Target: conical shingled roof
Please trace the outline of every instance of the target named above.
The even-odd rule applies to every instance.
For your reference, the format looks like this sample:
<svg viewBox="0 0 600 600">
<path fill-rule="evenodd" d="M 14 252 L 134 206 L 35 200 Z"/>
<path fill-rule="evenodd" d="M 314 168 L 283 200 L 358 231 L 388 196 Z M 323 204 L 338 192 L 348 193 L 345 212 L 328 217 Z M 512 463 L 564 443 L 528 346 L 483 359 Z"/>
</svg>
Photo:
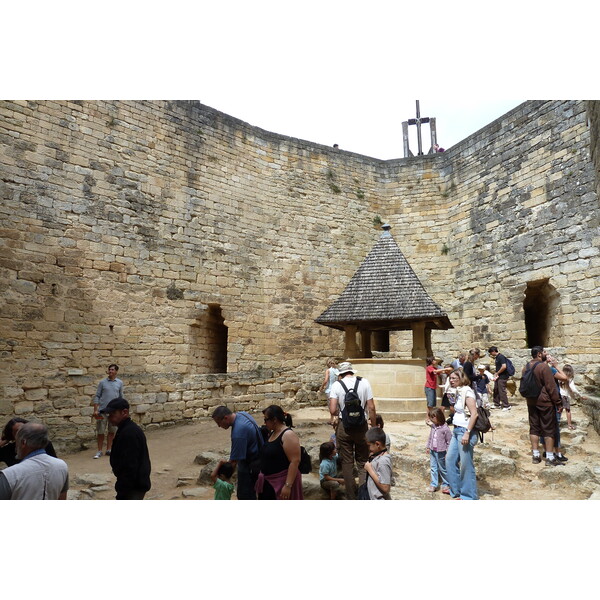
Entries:
<svg viewBox="0 0 600 600">
<path fill-rule="evenodd" d="M 426 321 L 428 326 L 435 329 L 446 329 L 453 328 L 446 314 L 428 294 L 389 232 L 390 225 L 384 225 L 384 233 L 358 269 L 340 296 L 315 321 L 320 324 L 340 329 L 349 324 L 363 324 L 367 328 L 373 330 L 400 330 L 411 329 L 411 324 L 415 322 Z"/>
</svg>

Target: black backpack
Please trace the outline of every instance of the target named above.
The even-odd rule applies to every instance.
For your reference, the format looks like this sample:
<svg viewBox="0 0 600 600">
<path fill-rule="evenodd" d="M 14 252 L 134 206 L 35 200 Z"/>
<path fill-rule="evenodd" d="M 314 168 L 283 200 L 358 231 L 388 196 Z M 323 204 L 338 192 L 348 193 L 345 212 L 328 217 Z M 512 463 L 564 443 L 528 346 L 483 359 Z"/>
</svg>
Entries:
<svg viewBox="0 0 600 600">
<path fill-rule="evenodd" d="M 301 474 L 309 474 L 312 470 L 312 462 L 310 456 L 304 446 L 300 447 L 301 452 L 300 463 L 299 461 L 298 469 Z M 293 430 L 289 427 L 281 433 L 280 438 L 280 442 L 283 447 L 283 434 L 288 430 Z"/>
<path fill-rule="evenodd" d="M 483 444 L 483 434 L 489 432 L 492 428 L 492 426 L 489 418 L 490 414 L 489 410 L 481 406 L 477 407 L 478 417 L 473 429 L 478 432 L 480 440 Z"/>
<path fill-rule="evenodd" d="M 537 399 L 541 393 L 542 387 L 538 382 L 534 375 L 535 368 L 543 363 L 539 362 L 532 367 L 528 364 L 526 369 L 522 376 L 519 387 L 519 393 L 525 398 Z"/>
<path fill-rule="evenodd" d="M 343 381 L 339 380 L 346 393 L 344 401 L 344 407 L 341 413 L 342 421 L 345 429 L 350 429 L 359 427 L 366 423 L 365 412 L 359 397 L 357 391 L 361 377 L 357 376 L 354 388 L 349 390 Z"/>
<path fill-rule="evenodd" d="M 511 360 L 510 359 L 506 358 L 506 370 L 505 368 L 506 373 L 510 376 L 514 376 L 515 374 L 515 368 Z"/>
<path fill-rule="evenodd" d="M 477 414 L 478 416 L 473 428 L 474 431 L 478 432 L 480 441 L 483 443 L 483 434 L 488 432 L 492 429 L 492 425 L 489 418 L 490 414 L 490 411 L 482 406 L 477 406 Z M 465 413 L 469 412 L 466 403 L 466 397 L 465 399 Z"/>
</svg>

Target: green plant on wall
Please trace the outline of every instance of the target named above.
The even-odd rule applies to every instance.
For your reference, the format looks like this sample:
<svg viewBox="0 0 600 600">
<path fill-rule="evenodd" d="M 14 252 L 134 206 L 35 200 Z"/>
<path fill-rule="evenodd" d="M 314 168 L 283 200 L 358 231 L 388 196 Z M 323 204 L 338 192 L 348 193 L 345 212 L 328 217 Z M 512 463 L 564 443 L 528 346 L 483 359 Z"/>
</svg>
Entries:
<svg viewBox="0 0 600 600">
<path fill-rule="evenodd" d="M 363 200 L 365 198 L 365 194 L 363 190 L 359 188 L 356 191 L 356 195 L 359 200 Z"/>
<path fill-rule="evenodd" d="M 441 254 L 443 255 L 447 255 L 449 251 L 449 248 L 446 243 L 444 243 L 441 250 Z"/>
<path fill-rule="evenodd" d="M 328 169 L 326 173 L 326 177 L 328 181 L 328 184 L 333 193 L 337 194 L 341 193 L 341 189 L 335 182 L 336 177 L 334 172 L 330 169 Z"/>
<path fill-rule="evenodd" d="M 380 216 L 381 215 L 376 215 L 373 219 L 373 226 L 377 228 L 382 226 L 383 224 L 383 222 Z"/>
</svg>

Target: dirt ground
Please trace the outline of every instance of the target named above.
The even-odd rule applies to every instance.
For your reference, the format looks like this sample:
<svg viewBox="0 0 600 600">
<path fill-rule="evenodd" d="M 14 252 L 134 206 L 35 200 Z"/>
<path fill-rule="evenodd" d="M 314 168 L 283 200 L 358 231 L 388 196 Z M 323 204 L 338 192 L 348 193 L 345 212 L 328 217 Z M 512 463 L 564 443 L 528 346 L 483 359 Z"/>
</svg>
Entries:
<svg viewBox="0 0 600 600">
<path fill-rule="evenodd" d="M 485 500 L 568 499 L 572 500 L 588 498 L 600 482 L 600 439 L 578 407 L 574 405 L 572 414 L 575 431 L 567 430 L 564 415 L 561 429 L 564 453 L 570 459 L 565 467 L 547 467 L 543 464 L 531 464 L 526 405 L 513 399 L 513 409 L 509 411 L 492 411 L 492 421 L 496 428 L 493 436 L 486 434 L 484 444 L 478 444 L 475 450 L 480 499 Z M 230 443 L 229 431 L 221 430 L 208 418 L 202 421 L 146 431 L 152 466 L 152 488 L 145 498 L 162 500 L 213 499 L 213 488 L 197 482 L 202 466 L 193 461 L 201 451 L 227 459 Z M 424 451 L 429 429 L 422 421 L 386 423 L 385 428 L 391 439 L 395 479 L 391 494 L 393 499 L 436 500 L 449 500 L 449 496 L 428 492 L 429 461 Z M 114 477 L 111 472 L 108 457 L 93 459 L 95 448 L 63 456 L 69 466 L 71 485 L 69 497 L 73 499 L 114 499 Z M 291 412 L 302 444 L 310 451 L 329 439 L 333 429 L 327 424 L 328 414 L 325 408 L 306 408 Z M 312 472 L 303 479 L 313 492 L 310 497 L 320 497 L 318 487 L 318 472 Z M 500 466 L 478 464 L 485 454 L 497 456 Z M 548 476 L 543 470 L 562 470 L 575 475 L 563 481 L 563 473 Z M 583 464 L 592 472 L 585 471 L 592 478 L 579 476 Z M 507 463 L 515 472 L 506 472 Z M 516 470 L 512 467 L 511 458 L 516 464 Z"/>
</svg>

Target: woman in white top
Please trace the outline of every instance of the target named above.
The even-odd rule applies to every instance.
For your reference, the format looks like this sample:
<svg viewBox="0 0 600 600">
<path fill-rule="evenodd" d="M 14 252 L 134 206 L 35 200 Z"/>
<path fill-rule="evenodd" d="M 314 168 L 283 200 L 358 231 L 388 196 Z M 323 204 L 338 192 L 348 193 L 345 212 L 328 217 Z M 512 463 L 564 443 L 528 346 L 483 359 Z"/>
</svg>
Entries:
<svg viewBox="0 0 600 600">
<path fill-rule="evenodd" d="M 329 398 L 329 393 L 334 382 L 338 380 L 339 371 L 337 367 L 338 364 L 336 360 L 332 358 L 327 360 L 327 368 L 325 372 L 325 376 L 322 385 L 321 383 L 320 391 L 324 390 L 327 395 L 328 400 Z"/>
<path fill-rule="evenodd" d="M 455 391 L 454 415 L 452 422 L 454 429 L 446 457 L 446 467 L 451 497 L 466 500 L 477 500 L 478 496 L 475 470 L 473 460 L 473 450 L 478 438 L 478 434 L 473 428 L 477 419 L 477 413 L 475 393 L 471 387 L 469 379 L 462 370 L 455 370 L 449 376 L 450 385 Z"/>
</svg>

